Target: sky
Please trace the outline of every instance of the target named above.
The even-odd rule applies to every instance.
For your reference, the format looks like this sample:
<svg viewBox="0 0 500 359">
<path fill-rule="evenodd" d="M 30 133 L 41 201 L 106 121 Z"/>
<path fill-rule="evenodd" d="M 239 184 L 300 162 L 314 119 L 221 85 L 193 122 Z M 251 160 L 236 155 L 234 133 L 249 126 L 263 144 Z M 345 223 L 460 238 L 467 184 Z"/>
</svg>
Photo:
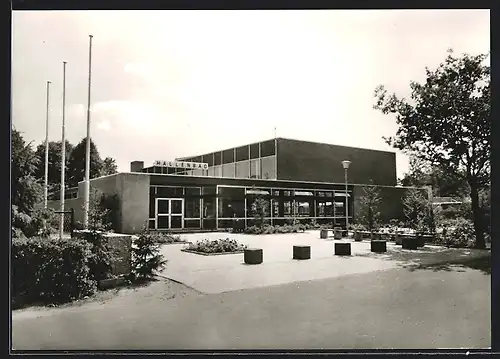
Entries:
<svg viewBox="0 0 500 359">
<path fill-rule="evenodd" d="M 355 10 L 191 11 L 13 11 L 12 20 L 12 124 L 37 146 L 45 140 L 46 105 L 46 82 L 50 81 L 49 141 L 60 141 L 63 109 L 63 61 L 67 61 L 65 112 L 66 139 L 75 144 L 86 136 L 89 62 L 89 35 L 92 34 L 91 136 L 103 158 L 109 156 L 116 159 L 120 171 L 129 171 L 131 161 L 142 160 L 147 167 L 155 160 L 169 160 L 206 153 L 273 138 L 280 137 L 396 152 L 398 178 L 408 170 L 408 157 L 385 143 L 382 137 L 395 135 L 397 128 L 395 118 L 373 109 L 375 87 L 381 85 L 401 96 L 409 96 L 409 82 L 425 80 L 425 67 L 434 68 L 444 60 L 450 47 L 457 53 L 479 54 L 490 51 L 490 10 Z"/>
</svg>

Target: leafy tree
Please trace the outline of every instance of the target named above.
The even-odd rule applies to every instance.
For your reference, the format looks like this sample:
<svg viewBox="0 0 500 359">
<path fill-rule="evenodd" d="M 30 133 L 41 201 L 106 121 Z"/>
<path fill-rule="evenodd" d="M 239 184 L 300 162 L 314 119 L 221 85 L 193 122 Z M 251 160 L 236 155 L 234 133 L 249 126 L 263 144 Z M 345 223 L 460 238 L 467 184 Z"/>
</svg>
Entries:
<svg viewBox="0 0 500 359">
<path fill-rule="evenodd" d="M 385 138 L 388 144 L 407 153 L 414 153 L 420 158 L 439 168 L 444 172 L 453 173 L 463 177 L 469 185 L 476 240 L 474 245 L 478 248 L 485 248 L 485 243 L 479 201 L 479 191 L 490 184 L 491 123 L 490 112 L 490 67 L 483 64 L 488 55 L 484 54 L 473 56 L 466 54 L 456 58 L 451 50 L 443 63 L 435 70 L 426 69 L 427 80 L 422 84 L 414 81 L 410 82 L 411 99 L 399 98 L 395 94 L 389 95 L 383 86 L 376 87 L 375 96 L 377 100 L 374 108 L 385 114 L 395 114 L 398 127 L 395 137 Z"/>
<path fill-rule="evenodd" d="M 408 227 L 419 232 L 428 232 L 435 233 L 435 216 L 436 214 L 432 205 L 426 195 L 419 189 L 412 189 L 414 188 L 408 190 L 403 200 L 403 209 Z"/>
<path fill-rule="evenodd" d="M 432 188 L 434 196 L 443 197 L 458 197 L 462 198 L 466 196 L 469 190 L 469 186 L 463 176 L 456 173 L 444 171 L 438 167 L 431 165 L 414 154 L 410 154 L 409 170 L 401 180 L 400 184 L 404 186 L 415 187 L 421 187 L 430 185 Z"/>
<path fill-rule="evenodd" d="M 37 180 L 34 175 L 37 164 L 37 159 L 31 147 L 31 143 L 26 144 L 20 132 L 13 128 L 12 134 L 11 181 L 11 204 L 16 207 L 16 211 L 28 215 L 32 213 L 34 206 L 42 200 L 43 192 L 42 186 Z"/>
<path fill-rule="evenodd" d="M 111 175 L 116 173 L 119 171 L 118 170 L 115 159 L 114 159 L 110 157 L 106 157 L 103 161 L 101 171 L 101 176 Z"/>
<path fill-rule="evenodd" d="M 369 231 L 372 231 L 378 227 L 380 218 L 380 212 L 378 211 L 378 207 L 381 201 L 380 191 L 377 187 L 373 186 L 367 186 L 363 188 L 363 194 L 360 198 L 360 204 L 359 223 L 367 227 Z"/>
<path fill-rule="evenodd" d="M 74 187 L 78 186 L 78 182 L 83 181 L 85 178 L 86 138 L 84 138 L 74 147 L 69 158 L 68 169 L 68 184 L 70 187 Z M 96 146 L 91 139 L 90 148 L 90 178 L 100 177 L 103 163 Z"/>
<path fill-rule="evenodd" d="M 61 141 L 49 141 L 49 153 L 48 157 L 49 161 L 48 170 L 48 176 L 49 192 L 60 189 L 61 171 L 61 160 L 62 154 Z M 43 182 L 45 177 L 45 142 L 43 142 L 37 146 L 35 153 L 38 162 L 35 171 L 35 176 Z M 74 146 L 67 140 L 65 142 L 65 150 L 66 152 L 65 157 L 66 161 L 65 168 L 65 174 L 67 180 L 68 177 L 68 170 L 69 160 Z M 66 180 L 65 187 L 69 187 Z"/>
</svg>

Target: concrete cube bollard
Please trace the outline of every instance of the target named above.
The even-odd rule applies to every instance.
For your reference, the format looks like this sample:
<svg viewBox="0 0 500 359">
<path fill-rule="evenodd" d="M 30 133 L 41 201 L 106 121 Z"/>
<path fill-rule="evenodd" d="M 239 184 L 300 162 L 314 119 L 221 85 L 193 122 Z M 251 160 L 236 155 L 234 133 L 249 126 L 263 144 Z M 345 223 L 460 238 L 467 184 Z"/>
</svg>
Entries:
<svg viewBox="0 0 500 359">
<path fill-rule="evenodd" d="M 401 245 L 402 243 L 402 237 L 398 234 L 400 233 L 396 233 L 395 236 L 395 244 L 397 245 Z"/>
<path fill-rule="evenodd" d="M 309 246 L 295 245 L 297 246 L 293 246 L 293 259 L 301 260 L 305 260 L 310 259 L 310 246 Z"/>
<path fill-rule="evenodd" d="M 354 235 L 353 236 L 355 241 L 360 242 L 358 241 L 362 241 L 362 234 L 358 231 L 354 231 Z"/>
<path fill-rule="evenodd" d="M 249 249 L 245 249 L 244 252 L 244 260 L 245 264 L 261 264 L 263 261 L 263 249 L 255 248 L 251 248 Z"/>
<path fill-rule="evenodd" d="M 334 239 L 339 240 L 337 239 L 342 239 L 342 231 L 341 227 L 335 227 L 334 230 Z"/>
<path fill-rule="evenodd" d="M 387 251 L 387 247 L 386 242 L 385 240 L 372 240 L 371 243 L 371 252 L 378 253 L 383 253 Z"/>
<path fill-rule="evenodd" d="M 321 229 L 320 232 L 320 238 L 323 239 L 327 239 L 328 237 L 328 230 L 324 229 Z"/>
<path fill-rule="evenodd" d="M 351 243 L 335 243 L 334 246 L 334 254 L 337 255 L 345 255 L 350 256 L 351 254 Z"/>
<path fill-rule="evenodd" d="M 418 248 L 418 244 L 416 238 L 414 237 L 403 237 L 402 240 L 402 248 L 405 249 L 411 250 L 415 250 Z"/>
</svg>

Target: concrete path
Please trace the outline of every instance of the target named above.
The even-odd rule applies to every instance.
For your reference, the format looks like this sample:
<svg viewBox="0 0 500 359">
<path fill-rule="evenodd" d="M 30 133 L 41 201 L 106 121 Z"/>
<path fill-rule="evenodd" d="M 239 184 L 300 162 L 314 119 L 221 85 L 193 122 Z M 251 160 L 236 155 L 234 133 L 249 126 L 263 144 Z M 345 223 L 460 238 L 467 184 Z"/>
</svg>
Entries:
<svg viewBox="0 0 500 359">
<path fill-rule="evenodd" d="M 217 294 L 192 296 L 163 300 L 145 296 L 138 300 L 123 302 L 117 300 L 99 305 L 53 310 L 39 316 L 23 312 L 13 313 L 13 349 L 80 350 L 121 350 L 132 349 L 143 350 L 206 349 L 354 349 L 389 348 L 412 349 L 435 348 L 485 348 L 490 346 L 490 277 L 477 270 L 456 268 L 445 271 L 397 269 L 261 288 Z"/>
</svg>

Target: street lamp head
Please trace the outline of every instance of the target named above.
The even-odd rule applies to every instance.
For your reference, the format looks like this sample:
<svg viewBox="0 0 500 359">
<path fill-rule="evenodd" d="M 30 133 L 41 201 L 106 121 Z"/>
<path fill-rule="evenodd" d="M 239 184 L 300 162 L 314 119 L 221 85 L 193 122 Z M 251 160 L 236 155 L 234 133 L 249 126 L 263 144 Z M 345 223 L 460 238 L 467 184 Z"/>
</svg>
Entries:
<svg viewBox="0 0 500 359">
<path fill-rule="evenodd" d="M 352 161 L 347 160 L 343 160 L 345 161 L 342 161 L 342 164 L 344 169 L 348 169 L 351 162 Z"/>
</svg>

